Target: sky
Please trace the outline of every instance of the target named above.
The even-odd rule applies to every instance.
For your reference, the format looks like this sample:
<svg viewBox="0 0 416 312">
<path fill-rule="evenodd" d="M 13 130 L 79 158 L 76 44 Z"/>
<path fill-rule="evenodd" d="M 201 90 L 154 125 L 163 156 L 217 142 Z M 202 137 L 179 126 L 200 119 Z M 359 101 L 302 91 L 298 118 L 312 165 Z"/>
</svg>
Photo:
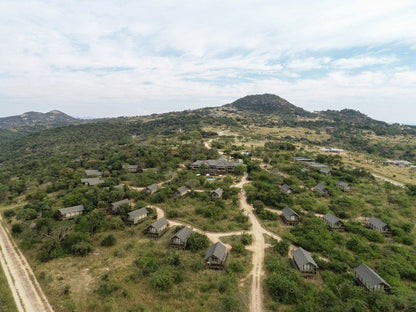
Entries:
<svg viewBox="0 0 416 312">
<path fill-rule="evenodd" d="M 28 111 L 46 112 L 57 109 L 76 117 L 102 117 L 131 116 L 223 105 L 249 94 L 273 93 L 308 111 L 349 108 L 358 110 L 376 119 L 390 122 L 416 124 L 416 1 L 395 0 L 325 1 L 296 0 L 290 1 L 203 0 L 131 1 L 124 0 L 54 1 L 0 0 L 0 116 L 16 115 Z"/>
</svg>

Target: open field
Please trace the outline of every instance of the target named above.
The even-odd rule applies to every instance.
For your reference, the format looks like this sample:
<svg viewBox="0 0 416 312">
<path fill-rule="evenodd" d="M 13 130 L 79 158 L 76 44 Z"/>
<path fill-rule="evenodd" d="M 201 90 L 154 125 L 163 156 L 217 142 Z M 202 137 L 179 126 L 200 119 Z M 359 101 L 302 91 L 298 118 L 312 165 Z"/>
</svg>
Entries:
<svg viewBox="0 0 416 312">
<path fill-rule="evenodd" d="M 235 276 L 225 272 L 208 270 L 204 268 L 203 260 L 206 250 L 195 253 L 188 251 L 176 251 L 169 248 L 168 241 L 173 232 L 171 230 L 158 240 L 147 239 L 143 234 L 143 229 L 152 221 L 148 220 L 140 225 L 120 231 L 110 231 L 105 233 L 112 234 L 118 239 L 116 245 L 112 247 L 102 247 L 98 244 L 94 244 L 94 251 L 86 257 L 65 257 L 46 263 L 36 261 L 36 254 L 32 251 L 27 251 L 28 257 L 32 263 L 33 268 L 56 311 L 123 311 L 210 311 L 217 310 L 221 305 L 221 300 L 225 300 L 222 294 L 227 289 L 238 295 L 240 301 L 245 302 L 244 289 L 234 289 L 238 284 L 231 282 L 235 278 L 245 276 L 245 270 Z M 159 290 L 154 287 L 155 276 L 159 271 L 174 275 L 174 282 L 167 289 Z M 246 264 L 250 262 L 251 256 L 248 252 L 241 255 L 230 254 L 227 263 L 237 262 Z M 150 272 L 143 269 L 140 259 L 153 259 L 156 270 L 149 268 Z M 166 259 L 174 255 L 178 257 L 179 263 L 175 265 L 167 265 Z M 100 241 L 99 237 L 104 234 L 98 234 L 96 241 Z"/>
<path fill-rule="evenodd" d="M 18 311 L 16 306 L 6 278 L 2 269 L 0 265 L 0 311 L 5 312 L 16 312 Z"/>
</svg>

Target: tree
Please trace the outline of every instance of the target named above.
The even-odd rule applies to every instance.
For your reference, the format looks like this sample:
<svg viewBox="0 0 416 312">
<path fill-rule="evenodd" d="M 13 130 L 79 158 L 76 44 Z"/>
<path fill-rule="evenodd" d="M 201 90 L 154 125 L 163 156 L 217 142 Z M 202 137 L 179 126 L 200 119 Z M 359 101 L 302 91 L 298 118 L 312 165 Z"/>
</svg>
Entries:
<svg viewBox="0 0 416 312">
<path fill-rule="evenodd" d="M 101 246 L 103 246 L 108 247 L 113 246 L 115 245 L 117 240 L 115 236 L 114 238 L 114 235 L 110 234 L 111 235 L 107 235 L 101 242 Z"/>
<path fill-rule="evenodd" d="M 192 251 L 195 252 L 202 249 L 207 248 L 209 244 L 209 240 L 207 236 L 203 234 L 201 234 L 197 232 L 193 232 L 188 239 L 187 243 L 187 247 Z"/>
<path fill-rule="evenodd" d="M 243 175 L 247 170 L 247 166 L 243 164 L 239 164 L 234 167 L 234 174 L 239 175 Z"/>
</svg>

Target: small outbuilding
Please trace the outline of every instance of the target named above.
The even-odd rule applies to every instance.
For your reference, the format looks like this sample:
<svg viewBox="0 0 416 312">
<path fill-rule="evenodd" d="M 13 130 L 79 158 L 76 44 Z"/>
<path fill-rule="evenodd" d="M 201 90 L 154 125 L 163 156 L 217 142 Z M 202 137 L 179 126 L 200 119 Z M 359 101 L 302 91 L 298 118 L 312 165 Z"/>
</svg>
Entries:
<svg viewBox="0 0 416 312">
<path fill-rule="evenodd" d="M 127 222 L 130 224 L 136 224 L 140 223 L 145 220 L 148 215 L 148 210 L 145 208 L 142 208 L 135 210 L 128 213 L 128 215 Z"/>
<path fill-rule="evenodd" d="M 337 181 L 335 185 L 340 189 L 345 192 L 350 190 L 351 187 L 349 183 L 342 181 Z"/>
<path fill-rule="evenodd" d="M 329 230 L 343 230 L 345 229 L 345 225 L 343 221 L 341 219 L 330 213 L 326 213 L 322 218 L 326 224 Z"/>
<path fill-rule="evenodd" d="M 386 223 L 379 219 L 373 216 L 368 220 L 367 226 L 378 231 L 382 234 L 387 236 L 392 235 L 392 231 L 391 229 Z"/>
<path fill-rule="evenodd" d="M 145 193 L 149 195 L 151 195 L 155 193 L 159 189 L 159 185 L 155 183 L 151 185 L 146 188 Z"/>
<path fill-rule="evenodd" d="M 313 189 L 314 192 L 319 194 L 320 195 L 324 196 L 328 194 L 328 192 L 325 185 L 322 183 L 318 183 Z"/>
<path fill-rule="evenodd" d="M 280 188 L 281 192 L 282 192 L 286 194 L 292 194 L 293 192 L 293 191 L 290 187 L 290 186 L 286 184 L 283 184 L 283 186 L 282 184 Z"/>
<path fill-rule="evenodd" d="M 92 169 L 87 169 L 86 171 L 85 169 L 85 174 L 88 176 L 100 176 L 98 177 L 102 176 L 102 172 L 98 170 Z"/>
<path fill-rule="evenodd" d="M 100 177 L 95 177 L 97 178 L 85 178 L 81 179 L 81 183 L 85 185 L 92 186 L 96 186 L 104 182 Z"/>
<path fill-rule="evenodd" d="M 327 167 L 323 167 L 325 168 L 322 168 L 318 171 L 321 171 L 319 172 L 325 175 L 331 175 L 331 169 Z"/>
<path fill-rule="evenodd" d="M 177 197 L 183 197 L 190 193 L 191 191 L 188 187 L 184 186 L 182 186 L 178 188 L 175 193 Z"/>
<path fill-rule="evenodd" d="M 186 227 L 185 227 L 181 229 L 172 236 L 170 240 L 170 246 L 180 249 L 185 249 L 188 239 L 192 233 L 192 231 L 190 228 Z"/>
<path fill-rule="evenodd" d="M 356 282 L 362 286 L 368 291 L 383 291 L 388 292 L 391 290 L 391 286 L 372 269 L 365 264 L 362 264 L 357 267 L 354 270 Z"/>
<path fill-rule="evenodd" d="M 164 217 L 160 219 L 151 224 L 146 230 L 146 234 L 148 237 L 157 238 L 161 237 L 164 233 L 168 230 L 169 224 L 168 220 Z"/>
<path fill-rule="evenodd" d="M 210 193 L 210 196 L 212 200 L 214 200 L 222 198 L 223 194 L 223 190 L 222 188 L 218 188 L 216 189 Z"/>
<path fill-rule="evenodd" d="M 64 208 L 59 209 L 60 214 L 63 219 L 71 219 L 83 213 L 85 209 L 83 205 L 79 205 L 75 206 Z"/>
<path fill-rule="evenodd" d="M 138 165 L 134 165 L 127 164 L 123 165 L 123 168 L 128 171 L 128 172 L 133 173 L 143 172 L 142 168 Z"/>
<path fill-rule="evenodd" d="M 125 205 L 129 205 L 129 201 L 128 199 L 125 199 L 118 201 L 110 204 L 110 208 L 113 213 L 119 212 L 118 211 L 120 207 L 120 206 Z"/>
<path fill-rule="evenodd" d="M 300 247 L 295 250 L 292 251 L 293 261 L 296 268 L 301 272 L 307 274 L 316 274 L 317 268 L 318 270 L 318 266 L 316 263 L 313 259 L 310 253 L 302 248 L 303 247 Z"/>
<path fill-rule="evenodd" d="M 218 199 L 222 198 L 223 193 L 224 195 L 224 191 L 223 189 L 219 187 L 220 188 L 216 188 L 218 189 L 212 191 L 210 195 L 212 200 Z"/>
<path fill-rule="evenodd" d="M 218 242 L 210 246 L 210 247 L 205 257 L 205 260 L 207 268 L 217 270 L 221 270 L 225 268 L 225 264 L 227 256 L 228 255 L 226 247 L 219 240 Z"/>
<path fill-rule="evenodd" d="M 292 209 L 286 206 L 286 207 L 282 209 L 281 213 L 281 217 L 284 222 L 288 225 L 294 225 L 298 224 L 301 220 L 301 217 Z"/>
</svg>

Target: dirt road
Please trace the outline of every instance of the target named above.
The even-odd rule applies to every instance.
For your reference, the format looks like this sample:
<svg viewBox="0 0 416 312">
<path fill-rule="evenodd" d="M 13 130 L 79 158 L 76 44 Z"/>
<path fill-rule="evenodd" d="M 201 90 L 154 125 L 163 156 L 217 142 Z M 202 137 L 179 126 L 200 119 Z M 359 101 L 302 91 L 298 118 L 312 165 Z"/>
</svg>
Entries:
<svg viewBox="0 0 416 312">
<path fill-rule="evenodd" d="M 0 214 L 0 261 L 11 289 L 14 298 L 19 312 L 52 312 L 53 310 L 48 301 L 36 279 L 30 267 L 25 258 L 11 239 L 7 230 L 3 226 L 3 221 Z"/>
<path fill-rule="evenodd" d="M 207 232 L 180 221 L 169 220 L 169 223 L 174 226 L 179 225 L 183 225 L 191 227 L 194 231 L 205 234 L 214 243 L 220 240 L 221 237 L 236 235 L 241 235 L 245 233 L 251 234 L 253 238 L 253 244 L 247 248 L 253 252 L 252 263 L 253 267 L 249 275 L 252 276 L 252 285 L 250 295 L 250 305 L 249 310 L 252 312 L 263 312 L 262 279 L 264 272 L 263 268 L 265 251 L 270 245 L 265 243 L 264 235 L 267 235 L 279 241 L 282 239 L 279 236 L 265 229 L 261 224 L 255 215 L 253 207 L 248 203 L 246 194 L 243 188 L 245 184 L 250 183 L 247 179 L 248 176 L 246 172 L 241 181 L 233 186 L 241 190 L 239 194 L 240 207 L 248 217 L 251 224 L 251 229 L 248 231 L 220 232 Z M 157 210 L 157 218 L 159 219 L 165 216 L 163 209 L 155 206 L 148 206 Z M 230 249 L 230 245 L 226 245 L 228 249 Z"/>
<path fill-rule="evenodd" d="M 383 180 L 397 186 L 404 188 L 405 186 L 404 184 L 399 182 L 382 176 L 372 173 L 372 174 L 375 178 Z"/>
<path fill-rule="evenodd" d="M 256 216 L 255 216 L 253 207 L 248 204 L 246 194 L 243 187 L 246 184 L 251 182 L 247 180 L 247 173 L 245 173 L 241 182 L 235 186 L 241 188 L 241 191 L 239 195 L 240 199 L 240 208 L 242 208 L 248 217 L 252 225 L 251 231 L 248 233 L 251 233 L 253 238 L 253 243 L 250 248 L 253 252 L 253 258 L 252 263 L 253 267 L 251 273 L 252 277 L 252 285 L 250 303 L 250 312 L 263 312 L 262 286 L 261 283 L 264 272 L 263 268 L 265 252 L 265 248 L 269 247 L 265 244 L 264 234 L 265 234 L 279 241 L 282 239 L 279 236 L 263 228 Z"/>
</svg>

